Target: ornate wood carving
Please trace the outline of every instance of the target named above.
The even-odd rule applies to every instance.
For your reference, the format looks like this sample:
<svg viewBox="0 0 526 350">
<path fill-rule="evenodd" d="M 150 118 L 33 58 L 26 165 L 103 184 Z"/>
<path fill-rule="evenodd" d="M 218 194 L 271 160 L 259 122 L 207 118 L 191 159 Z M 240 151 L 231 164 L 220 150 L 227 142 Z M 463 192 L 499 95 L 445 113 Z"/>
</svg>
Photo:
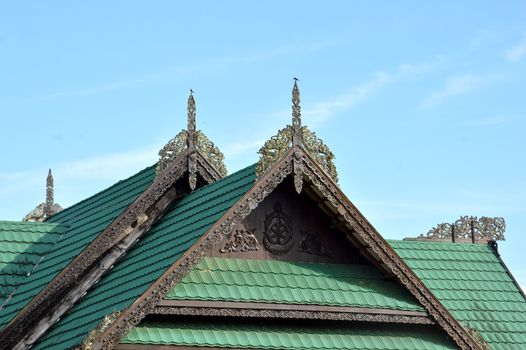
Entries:
<svg viewBox="0 0 526 350">
<path fill-rule="evenodd" d="M 224 163 L 224 157 L 220 150 L 200 131 L 196 129 L 196 106 L 192 91 L 192 89 L 188 99 L 188 121 L 187 130 L 183 130 L 174 138 L 167 143 L 159 152 L 159 159 L 156 170 L 159 175 L 174 159 L 186 151 L 188 158 L 188 175 L 189 185 L 191 190 L 195 189 L 197 184 L 198 162 L 197 152 L 208 161 L 208 167 L 213 168 L 212 174 L 216 174 L 216 178 L 220 178 L 226 176 L 227 172 Z"/>
<path fill-rule="evenodd" d="M 54 203 L 54 183 L 52 174 L 51 169 L 49 169 L 47 178 L 46 183 L 46 198 L 45 202 L 40 204 L 23 218 L 22 221 L 35 221 L 40 222 L 44 221 L 51 216 L 63 210 L 63 209 L 58 203 Z"/>
<path fill-rule="evenodd" d="M 232 237 L 220 250 L 221 253 L 234 252 L 243 252 L 259 250 L 258 241 L 254 233 L 254 229 L 250 231 L 242 229 L 236 229 L 234 233 L 232 233 Z"/>
<path fill-rule="evenodd" d="M 309 179 L 327 201 L 351 226 L 358 237 L 377 255 L 379 260 L 388 267 L 397 278 L 415 297 L 434 319 L 452 338 L 461 349 L 475 349 L 480 350 L 480 346 L 452 316 L 449 312 L 380 235 L 351 202 L 347 200 L 336 184 L 326 175 L 324 170 L 308 155 L 303 155 L 305 173 Z"/>
<path fill-rule="evenodd" d="M 294 244 L 294 241 L 290 217 L 284 213 L 280 203 L 276 202 L 274 206 L 274 211 L 267 215 L 265 219 L 265 228 L 263 242 L 266 249 L 272 253 L 277 255 L 281 255 L 289 251 Z"/>
<path fill-rule="evenodd" d="M 501 217 L 484 217 L 478 218 L 475 216 L 462 216 L 452 224 L 448 223 L 442 223 L 433 228 L 424 236 L 423 234 L 416 238 L 419 240 L 430 240 L 443 241 L 445 240 L 454 242 L 457 241 L 463 241 L 480 242 L 485 243 L 492 240 L 505 240 L 504 234 L 505 230 L 505 220 Z"/>
<path fill-rule="evenodd" d="M 256 170 L 256 175 L 259 177 L 269 169 L 280 159 L 284 156 L 288 149 L 294 148 L 294 163 L 293 168 L 294 180 L 294 184 L 297 194 L 301 192 L 303 185 L 303 164 L 301 160 L 304 152 L 309 152 L 318 162 L 332 179 L 337 182 L 338 178 L 335 166 L 333 162 L 334 156 L 327 146 L 312 132 L 306 127 L 301 125 L 300 93 L 297 84 L 297 79 L 294 77 L 295 83 L 292 92 L 292 125 L 288 125 L 279 131 L 277 135 L 268 140 L 259 151 L 260 157 Z"/>
<path fill-rule="evenodd" d="M 94 345 L 93 349 L 110 349 L 119 342 L 120 338 L 148 314 L 152 313 L 164 295 L 199 263 L 205 253 L 209 252 L 216 246 L 253 210 L 292 172 L 292 160 L 290 154 L 274 165 L 274 170 L 260 177 L 251 189 L 217 222 L 177 261 L 134 303 L 120 315 L 118 319 L 105 331 Z"/>
<path fill-rule="evenodd" d="M 417 315 L 389 314 L 384 314 L 361 312 L 316 311 L 275 309 L 247 308 L 240 309 L 236 308 L 206 307 L 207 308 L 193 307 L 178 307 L 158 306 L 152 312 L 152 314 L 165 315 L 192 316 L 221 317 L 238 317 L 261 318 L 309 319 L 324 320 L 354 321 L 375 322 L 406 324 L 431 324 L 435 323 L 427 316 Z"/>
<path fill-rule="evenodd" d="M 108 349 L 118 342 L 122 335 L 141 320 L 144 316 L 153 312 L 163 296 L 191 270 L 200 260 L 204 253 L 210 251 L 212 247 L 220 243 L 222 238 L 226 235 L 264 199 L 287 176 L 292 172 L 293 164 L 293 155 L 290 150 L 274 167 L 257 180 L 253 188 L 229 210 L 227 214 L 219 221 L 181 258 L 158 280 L 149 288 L 147 292 L 122 314 L 114 323 L 100 338 L 96 348 Z M 460 348 L 481 350 L 479 346 L 459 323 L 452 317 L 444 306 L 440 303 L 423 283 L 409 268 L 357 209 L 346 199 L 337 186 L 317 164 L 307 154 L 302 157 L 305 173 L 310 181 L 317 189 L 321 195 L 353 228 L 355 233 L 378 257 L 381 262 L 386 265 L 399 280 L 412 293 L 431 316 L 452 338 Z"/>
<path fill-rule="evenodd" d="M 307 254 L 320 256 L 330 258 L 334 258 L 334 254 L 328 250 L 324 243 L 320 239 L 320 235 L 311 233 L 303 230 L 300 230 L 302 237 L 299 244 L 298 251 L 303 252 Z"/>
<path fill-rule="evenodd" d="M 0 349 L 13 349 L 17 343 L 22 344 L 20 348 L 29 346 L 65 312 L 64 305 L 61 301 L 81 284 L 84 289 L 83 279 L 91 273 L 103 273 L 104 269 L 109 268 L 112 264 L 101 266 L 97 262 L 110 253 L 112 248 L 125 239 L 131 233 L 135 233 L 140 229 L 139 235 L 148 230 L 151 225 L 163 212 L 168 207 L 167 203 L 159 204 L 163 197 L 168 191 L 183 174 L 187 165 L 187 159 L 186 155 L 181 155 L 166 168 L 161 175 L 157 176 L 152 184 L 105 229 L 59 274 L 0 332 Z M 71 296 L 71 304 L 75 303 L 81 295 Z M 156 208 L 158 204 L 164 209 L 160 211 Z"/>
</svg>

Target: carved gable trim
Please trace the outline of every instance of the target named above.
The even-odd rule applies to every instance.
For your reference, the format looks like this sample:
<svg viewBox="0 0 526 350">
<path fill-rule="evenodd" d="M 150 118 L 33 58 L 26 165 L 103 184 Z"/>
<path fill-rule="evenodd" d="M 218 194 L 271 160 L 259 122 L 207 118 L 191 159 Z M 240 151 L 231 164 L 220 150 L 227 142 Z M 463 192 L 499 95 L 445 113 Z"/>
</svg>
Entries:
<svg viewBox="0 0 526 350">
<path fill-rule="evenodd" d="M 0 333 L 0 349 L 8 349 L 15 348 L 24 349 L 29 347 L 71 307 L 80 299 L 83 293 L 89 289 L 108 268 L 114 264 L 139 237 L 150 229 L 152 225 L 168 208 L 171 203 L 183 193 L 178 193 L 173 187 L 177 180 L 181 178 L 187 170 L 188 156 L 186 150 L 173 161 L 156 177 L 151 185 L 105 229 L 65 268 L 38 294 L 31 301 Z M 205 181 L 209 183 L 215 181 L 219 175 L 198 152 L 196 158 L 199 173 Z"/>
<path fill-rule="evenodd" d="M 468 333 L 451 315 L 448 311 L 406 264 L 402 260 L 358 210 L 345 196 L 334 182 L 305 151 L 298 160 L 296 149 L 291 148 L 280 161 L 279 161 L 257 180 L 253 187 L 177 261 L 130 307 L 122 312 L 121 316 L 104 332 L 95 344 L 94 349 L 109 349 L 117 345 L 121 337 L 148 314 L 158 312 L 159 305 L 164 295 L 199 263 L 203 256 L 221 243 L 223 238 L 229 234 L 247 215 L 293 171 L 294 162 L 301 161 L 302 175 L 312 184 L 331 207 L 353 230 L 355 235 L 371 249 L 381 264 L 385 264 L 396 277 L 424 307 L 432 318 L 456 343 L 461 349 L 481 349 L 477 342 Z"/>
<path fill-rule="evenodd" d="M 185 253 L 140 297 L 128 308 L 123 311 L 119 317 L 101 336 L 94 344 L 93 349 L 110 349 L 117 345 L 122 336 L 147 315 L 153 313 L 155 309 L 162 299 L 176 283 L 180 282 L 200 261 L 205 254 L 222 243 L 223 238 L 230 234 L 237 225 L 257 207 L 292 171 L 292 154 L 290 150 L 287 155 L 273 166 L 273 170 L 268 172 L 258 179 L 250 190 L 228 210 L 226 214 L 219 220 Z"/>
</svg>

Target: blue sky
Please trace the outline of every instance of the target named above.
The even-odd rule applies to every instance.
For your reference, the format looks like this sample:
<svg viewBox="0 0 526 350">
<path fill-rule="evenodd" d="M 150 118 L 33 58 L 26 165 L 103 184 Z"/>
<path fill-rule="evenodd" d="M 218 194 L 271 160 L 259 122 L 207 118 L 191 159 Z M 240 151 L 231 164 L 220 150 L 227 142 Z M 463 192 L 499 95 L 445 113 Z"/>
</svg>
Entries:
<svg viewBox="0 0 526 350">
<path fill-rule="evenodd" d="M 57 201 L 66 207 L 157 161 L 157 151 L 185 125 L 187 90 L 195 89 L 198 126 L 224 151 L 230 173 L 258 160 L 257 149 L 290 120 L 290 96 L 293 76 L 300 78 L 304 121 L 334 151 L 342 189 L 386 238 L 401 238 L 425 233 L 439 222 L 452 222 L 461 215 L 502 216 L 507 220 L 506 241 L 500 243 L 501 254 L 521 284 L 526 287 L 526 259 L 521 255 L 526 243 L 526 178 L 525 174 L 526 86 L 526 1 L 453 1 L 403 2 L 348 1 L 160 2 L 31 2 L 4 3 L 0 8 L 0 116 L 1 120 L 0 219 L 19 220 L 44 199 L 44 185 L 48 167 L 54 170 Z"/>
</svg>

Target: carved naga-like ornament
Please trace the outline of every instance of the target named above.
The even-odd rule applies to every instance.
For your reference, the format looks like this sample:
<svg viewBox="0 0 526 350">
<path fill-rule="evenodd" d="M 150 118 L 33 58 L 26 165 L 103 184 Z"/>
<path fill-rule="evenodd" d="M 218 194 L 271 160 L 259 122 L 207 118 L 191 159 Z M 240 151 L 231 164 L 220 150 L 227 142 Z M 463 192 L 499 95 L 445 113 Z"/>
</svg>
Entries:
<svg viewBox="0 0 526 350">
<path fill-rule="evenodd" d="M 475 216 L 462 216 L 453 223 L 442 223 L 433 228 L 425 235 L 423 234 L 416 238 L 418 240 L 427 240 L 459 242 L 485 243 L 489 241 L 504 240 L 505 224 L 505 220 L 501 217 L 482 217 L 478 218 Z"/>
<path fill-rule="evenodd" d="M 197 180 L 197 152 L 210 163 L 210 164 L 223 178 L 227 173 L 224 163 L 224 157 L 222 153 L 200 130 L 196 130 L 196 105 L 192 89 L 188 99 L 188 121 L 187 130 L 182 130 L 159 151 L 159 159 L 156 170 L 158 176 L 175 159 L 184 152 L 187 152 L 188 160 L 189 185 L 192 190 L 196 188 Z"/>
<path fill-rule="evenodd" d="M 294 183 L 296 191 L 300 193 L 303 186 L 303 171 L 301 159 L 303 155 L 306 151 L 337 184 L 338 180 L 337 172 L 333 162 L 334 156 L 327 146 L 316 135 L 305 126 L 301 126 L 301 117 L 300 94 L 297 84 L 298 79 L 294 78 L 294 86 L 292 92 L 292 125 L 288 125 L 267 141 L 259 151 L 260 157 L 256 170 L 256 174 L 258 178 L 282 158 L 288 152 L 290 148 L 294 148 Z"/>
</svg>

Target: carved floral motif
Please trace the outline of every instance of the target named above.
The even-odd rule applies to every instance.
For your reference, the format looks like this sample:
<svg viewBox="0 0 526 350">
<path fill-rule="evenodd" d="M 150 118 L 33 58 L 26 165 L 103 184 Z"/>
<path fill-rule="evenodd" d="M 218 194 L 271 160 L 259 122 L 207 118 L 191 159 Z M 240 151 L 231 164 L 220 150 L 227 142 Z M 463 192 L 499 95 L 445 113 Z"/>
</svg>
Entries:
<svg viewBox="0 0 526 350">
<path fill-rule="evenodd" d="M 220 253 L 237 252 L 242 252 L 259 250 L 258 241 L 254 233 L 254 230 L 249 231 L 244 229 L 238 229 L 233 235 L 232 239 L 226 243 L 224 247 L 220 249 Z"/>
</svg>

